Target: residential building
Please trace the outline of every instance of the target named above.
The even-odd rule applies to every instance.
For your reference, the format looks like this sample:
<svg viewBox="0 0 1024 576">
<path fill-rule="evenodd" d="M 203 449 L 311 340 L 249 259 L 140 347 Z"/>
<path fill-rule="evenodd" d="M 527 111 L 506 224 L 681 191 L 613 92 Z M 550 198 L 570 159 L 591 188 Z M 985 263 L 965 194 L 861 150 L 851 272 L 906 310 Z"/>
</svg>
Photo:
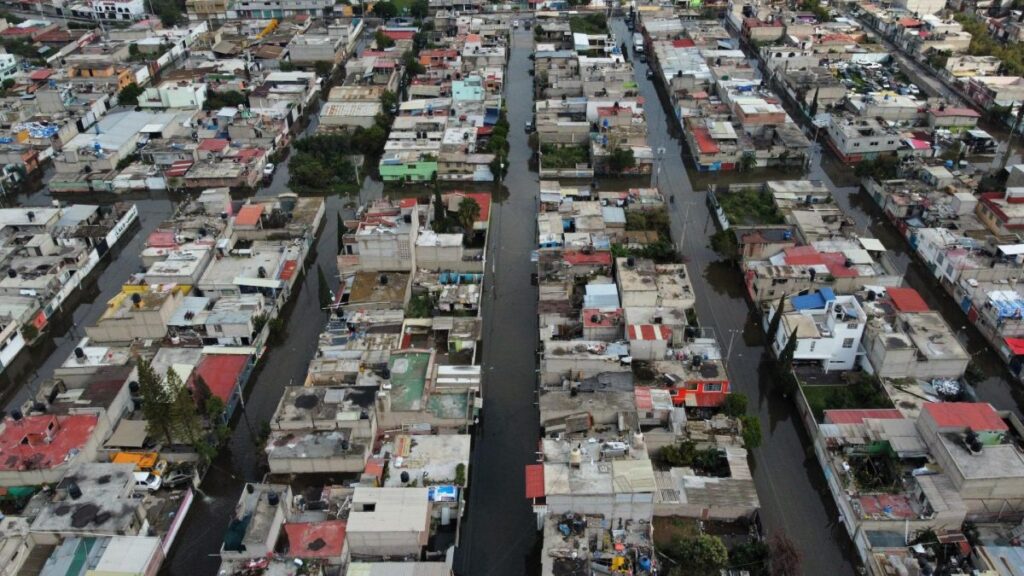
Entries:
<svg viewBox="0 0 1024 576">
<path fill-rule="evenodd" d="M 836 295 L 830 288 L 822 288 L 815 292 L 786 299 L 783 310 L 777 310 L 777 306 L 770 306 L 764 315 L 765 329 L 769 327 L 776 314 L 781 313 L 779 328 L 772 337 L 772 348 L 777 355 L 786 347 L 790 338 L 795 337 L 797 341 L 792 360 L 797 363 L 818 364 L 824 372 L 836 370 L 851 370 L 855 368 L 862 353 L 861 341 L 867 322 L 867 316 L 855 297 L 850 295 Z"/>
</svg>

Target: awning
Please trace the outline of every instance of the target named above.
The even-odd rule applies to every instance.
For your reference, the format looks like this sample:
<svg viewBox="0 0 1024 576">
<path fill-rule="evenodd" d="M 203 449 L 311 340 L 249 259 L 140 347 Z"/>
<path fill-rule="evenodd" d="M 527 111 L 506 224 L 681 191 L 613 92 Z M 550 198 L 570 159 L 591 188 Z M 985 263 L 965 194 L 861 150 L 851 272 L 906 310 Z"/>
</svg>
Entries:
<svg viewBox="0 0 1024 576">
<path fill-rule="evenodd" d="M 1008 346 L 1013 354 L 1014 355 L 1024 355 L 1024 339 L 1018 338 L 1005 338 L 1005 341 Z"/>
<path fill-rule="evenodd" d="M 236 277 L 233 282 L 234 285 L 239 286 L 247 286 L 261 288 L 281 289 L 283 283 L 279 280 L 267 278 Z"/>
<path fill-rule="evenodd" d="M 545 495 L 544 470 L 543 464 L 532 464 L 526 466 L 525 474 L 526 476 L 526 496 L 528 499 L 543 498 Z"/>
<path fill-rule="evenodd" d="M 143 420 L 122 420 L 114 432 L 104 445 L 108 448 L 139 448 L 143 447 L 147 436 L 147 421 Z"/>
<path fill-rule="evenodd" d="M 1019 255 L 1024 254 L 1024 244 L 1015 244 L 1011 245 L 1002 245 L 998 246 L 999 251 L 1004 254 L 1010 256 L 1015 256 Z"/>
<path fill-rule="evenodd" d="M 879 252 L 886 251 L 884 244 L 876 238 L 868 238 L 860 237 L 858 240 L 863 249 L 872 252 Z"/>
</svg>

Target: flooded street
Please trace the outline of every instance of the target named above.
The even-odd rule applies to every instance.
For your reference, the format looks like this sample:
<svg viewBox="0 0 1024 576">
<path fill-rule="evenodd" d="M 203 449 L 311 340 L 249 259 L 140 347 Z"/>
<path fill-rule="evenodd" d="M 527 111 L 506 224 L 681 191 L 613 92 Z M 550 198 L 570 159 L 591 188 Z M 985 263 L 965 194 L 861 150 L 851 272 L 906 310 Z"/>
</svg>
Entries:
<svg viewBox="0 0 1024 576">
<path fill-rule="evenodd" d="M 529 280 L 535 265 L 530 262 L 530 253 L 536 245 L 536 198 L 539 188 L 537 175 L 527 169 L 530 152 L 523 126 L 532 116 L 533 99 L 529 55 L 532 50 L 532 34 L 528 31 L 513 31 L 513 44 L 505 82 L 510 130 L 510 169 L 504 183 L 509 192 L 507 199 L 495 206 L 490 226 L 483 310 L 484 423 L 476 438 L 470 468 L 468 519 L 463 525 L 461 547 L 457 550 L 455 569 L 460 576 L 519 576 L 539 571 L 539 559 L 530 556 L 536 539 L 536 521 L 525 495 L 525 464 L 535 462 L 539 430 L 539 415 L 535 400 L 538 332 L 537 315 L 537 292 Z"/>
<path fill-rule="evenodd" d="M 637 63 L 636 78 L 647 104 L 648 142 L 653 149 L 665 147 L 659 182 L 663 194 L 677 196 L 671 211 L 674 238 L 682 240 L 682 251 L 689 267 L 696 298 L 696 312 L 702 325 L 713 328 L 725 350 L 731 351 L 727 364 L 733 390 L 747 394 L 750 400 L 750 411 L 760 417 L 764 434 L 762 447 L 753 451 L 752 469 L 761 505 L 761 519 L 768 533 L 782 531 L 802 550 L 804 574 L 853 575 L 856 556 L 845 530 L 837 521 L 838 514 L 825 483 L 822 471 L 809 448 L 809 442 L 792 401 L 773 391 L 762 331 L 750 313 L 739 272 L 732 264 L 722 261 L 709 245 L 709 238 L 716 230 L 704 200 L 708 183 L 716 181 L 722 175 L 708 175 L 691 184 L 683 158 L 685 151 L 678 138 L 677 119 L 667 114 L 653 82 L 645 78 L 645 65 Z M 619 37 L 627 37 L 628 31 L 622 19 L 614 19 L 611 30 Z M 756 182 L 768 178 L 756 171 L 748 177 Z"/>
</svg>

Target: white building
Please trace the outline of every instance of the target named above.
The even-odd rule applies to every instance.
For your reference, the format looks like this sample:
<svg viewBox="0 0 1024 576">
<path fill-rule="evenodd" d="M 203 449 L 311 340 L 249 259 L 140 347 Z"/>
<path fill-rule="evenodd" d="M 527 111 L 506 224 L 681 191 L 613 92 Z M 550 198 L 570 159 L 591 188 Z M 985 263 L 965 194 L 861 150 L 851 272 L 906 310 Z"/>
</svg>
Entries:
<svg viewBox="0 0 1024 576">
<path fill-rule="evenodd" d="M 0 80 L 11 78 L 18 72 L 18 60 L 16 56 L 8 53 L 0 54 Z"/>
<path fill-rule="evenodd" d="M 849 370 L 855 367 L 861 348 L 860 344 L 867 321 L 867 316 L 855 297 L 850 295 L 835 295 L 830 288 L 821 288 L 815 293 L 793 297 L 788 300 L 772 345 L 777 355 L 783 350 L 794 331 L 798 342 L 792 360 L 799 362 L 819 362 L 823 370 Z M 763 319 L 767 328 L 776 311 L 774 305 Z"/>
<path fill-rule="evenodd" d="M 194 83 L 186 81 L 178 82 L 163 82 L 157 87 L 147 87 L 138 100 L 138 106 L 145 108 L 168 109 L 190 109 L 197 110 L 202 108 L 206 100 L 207 86 L 205 82 Z"/>
<path fill-rule="evenodd" d="M 70 6 L 71 15 L 80 18 L 91 18 L 96 20 L 115 21 L 134 21 L 144 19 L 147 14 L 143 0 L 88 0 L 83 3 Z"/>
</svg>

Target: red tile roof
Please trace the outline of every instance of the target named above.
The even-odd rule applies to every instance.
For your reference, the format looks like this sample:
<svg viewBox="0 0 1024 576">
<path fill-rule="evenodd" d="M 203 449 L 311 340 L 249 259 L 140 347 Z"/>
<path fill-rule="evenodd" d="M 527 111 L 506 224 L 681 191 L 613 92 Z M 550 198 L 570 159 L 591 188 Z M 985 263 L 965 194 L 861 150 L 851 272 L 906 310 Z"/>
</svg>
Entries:
<svg viewBox="0 0 1024 576">
<path fill-rule="evenodd" d="M 840 252 L 821 253 L 822 260 L 824 260 L 830 274 L 837 278 L 850 278 L 859 276 L 859 272 L 855 268 L 846 266 L 846 256 Z"/>
<path fill-rule="evenodd" d="M 531 499 L 545 497 L 544 464 L 531 464 L 526 466 L 525 472 L 526 498 Z"/>
<path fill-rule="evenodd" d="M 227 402 L 230 398 L 234 391 L 239 377 L 248 360 L 248 355 L 240 354 L 209 354 L 202 357 L 194 373 L 197 376 L 201 376 L 213 394 Z"/>
<path fill-rule="evenodd" d="M 602 311 L 602 310 L 594 308 L 584 309 L 582 313 L 583 319 L 584 327 L 610 327 L 620 323 L 622 316 L 622 310 L 620 309 Z"/>
<path fill-rule="evenodd" d="M 189 160 L 176 160 L 172 164 L 165 172 L 165 177 L 181 177 L 186 174 L 193 164 L 193 162 Z"/>
<path fill-rule="evenodd" d="M 175 235 L 173 231 L 161 230 L 156 230 L 149 235 L 146 244 L 148 247 L 159 248 L 169 248 L 176 247 L 177 243 L 175 239 Z"/>
<path fill-rule="evenodd" d="M 938 117 L 945 117 L 956 116 L 980 118 L 980 114 L 971 108 L 957 107 L 948 107 L 942 110 L 938 109 L 930 109 L 928 113 Z"/>
<path fill-rule="evenodd" d="M 670 340 L 672 335 L 672 329 L 666 325 L 644 324 L 631 324 L 628 328 L 628 339 L 632 341 L 639 340 Z"/>
<path fill-rule="evenodd" d="M 685 38 L 683 39 L 672 40 L 672 46 L 675 48 L 686 48 L 695 47 L 696 45 L 692 39 Z"/>
<path fill-rule="evenodd" d="M 825 422 L 833 424 L 860 424 L 866 419 L 904 419 L 903 413 L 896 409 L 836 409 L 824 411 Z"/>
<path fill-rule="evenodd" d="M 461 196 L 467 198 L 471 198 L 476 201 L 480 208 L 480 212 L 476 222 L 488 222 L 491 202 L 491 194 L 484 192 L 453 192 L 444 196 L 445 202 L 453 195 Z"/>
<path fill-rule="evenodd" d="M 254 226 L 259 223 L 261 217 L 263 212 L 263 204 L 247 204 L 240 209 L 236 217 L 235 222 L 235 226 Z"/>
<path fill-rule="evenodd" d="M 296 260 L 287 260 L 284 265 L 278 277 L 282 280 L 287 280 L 291 279 L 297 269 L 298 265 Z"/>
<path fill-rule="evenodd" d="M 382 30 L 385 35 L 391 39 L 396 41 L 403 40 L 413 40 L 416 31 L 408 30 L 392 30 L 386 28 Z"/>
<path fill-rule="evenodd" d="M 198 146 L 199 151 L 217 152 L 225 150 L 230 144 L 227 139 L 210 138 L 202 140 Z"/>
<path fill-rule="evenodd" d="M 386 460 L 382 458 L 372 458 L 368 459 L 364 468 L 364 474 L 373 476 L 379 482 L 383 476 Z"/>
<path fill-rule="evenodd" d="M 577 251 L 569 251 L 562 254 L 563 261 L 573 266 L 580 265 L 611 265 L 612 258 L 610 252 L 604 251 L 597 251 L 587 254 Z"/>
<path fill-rule="evenodd" d="M 899 19 L 899 24 L 906 28 L 911 28 L 920 27 L 923 23 L 915 18 L 905 17 Z"/>
<path fill-rule="evenodd" d="M 1005 431 L 1009 428 L 991 405 L 987 403 L 945 402 L 947 403 L 928 403 L 924 405 L 924 409 L 932 418 L 940 428 L 970 428 L 976 431 Z"/>
<path fill-rule="evenodd" d="M 825 265 L 825 260 L 821 254 L 812 246 L 796 246 L 784 249 L 785 261 L 787 265 Z"/>
<path fill-rule="evenodd" d="M 416 207 L 417 203 L 417 198 L 404 198 L 399 201 L 399 206 L 402 208 L 412 208 Z"/>
<path fill-rule="evenodd" d="M 901 312 L 925 312 L 930 310 L 930 308 L 917 291 L 912 288 L 900 287 L 891 287 L 886 289 L 894 307 Z"/>
<path fill-rule="evenodd" d="M 63 416 L 42 415 L 38 416 L 28 416 L 19 421 L 9 418 L 4 421 L 0 433 L 0 470 L 9 471 L 51 469 L 64 463 L 74 450 L 80 450 L 89 440 L 97 424 L 98 417 L 94 415 L 79 415 Z"/>
<path fill-rule="evenodd" d="M 300 558 L 340 558 L 344 546 L 347 522 L 342 520 L 327 521 L 304 523 L 285 523 L 284 529 L 288 539 L 289 548 L 288 555 Z"/>
<path fill-rule="evenodd" d="M 39 69 L 32 71 L 29 75 L 29 79 L 35 81 L 40 81 L 48 79 L 53 73 L 53 70 L 47 69 Z"/>
<path fill-rule="evenodd" d="M 698 126 L 692 126 L 691 130 L 700 152 L 704 154 L 716 154 L 720 152 L 720 147 L 712 138 L 709 131 L 706 127 Z"/>
</svg>

